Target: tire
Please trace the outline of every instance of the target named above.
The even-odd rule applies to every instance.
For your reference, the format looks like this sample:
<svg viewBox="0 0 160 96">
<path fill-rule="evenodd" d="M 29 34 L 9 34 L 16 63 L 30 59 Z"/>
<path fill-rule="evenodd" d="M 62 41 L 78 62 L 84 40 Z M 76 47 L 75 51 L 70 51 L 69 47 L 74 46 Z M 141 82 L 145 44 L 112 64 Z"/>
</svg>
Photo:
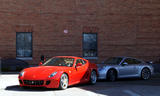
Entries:
<svg viewBox="0 0 160 96">
<path fill-rule="evenodd" d="M 108 71 L 107 76 L 107 80 L 112 82 L 116 81 L 117 78 L 116 71 L 112 69 Z"/>
<path fill-rule="evenodd" d="M 90 77 L 90 84 L 94 85 L 95 84 L 96 84 L 97 79 L 97 75 L 96 71 L 92 71 Z"/>
<path fill-rule="evenodd" d="M 151 73 L 150 69 L 147 68 L 143 68 L 141 72 L 141 79 L 146 80 L 150 79 L 151 77 Z"/>
<path fill-rule="evenodd" d="M 68 85 L 68 75 L 64 73 L 61 75 L 61 76 L 59 84 L 59 89 L 63 90 L 66 89 L 67 89 Z"/>
</svg>

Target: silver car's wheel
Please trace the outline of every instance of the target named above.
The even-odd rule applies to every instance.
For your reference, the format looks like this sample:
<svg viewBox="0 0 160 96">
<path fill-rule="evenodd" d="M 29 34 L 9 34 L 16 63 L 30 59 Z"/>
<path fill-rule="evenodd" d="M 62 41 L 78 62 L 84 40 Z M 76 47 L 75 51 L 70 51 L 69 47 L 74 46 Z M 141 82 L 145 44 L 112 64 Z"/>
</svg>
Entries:
<svg viewBox="0 0 160 96">
<path fill-rule="evenodd" d="M 65 89 L 68 87 L 68 78 L 67 74 L 62 74 L 60 79 L 59 88 L 60 89 L 64 90 Z"/>
<path fill-rule="evenodd" d="M 113 81 L 111 82 L 116 81 L 117 76 L 116 75 L 116 71 L 111 69 L 111 70 L 108 71 L 107 76 L 107 80 L 111 81 Z"/>
<path fill-rule="evenodd" d="M 143 68 L 145 69 L 142 69 L 141 73 L 141 77 L 143 80 L 147 80 L 150 79 L 151 75 L 151 73 L 149 69 L 147 68 Z"/>
<path fill-rule="evenodd" d="M 97 80 L 97 76 L 96 71 L 92 71 L 90 77 L 90 82 L 91 84 L 95 84 Z"/>
</svg>

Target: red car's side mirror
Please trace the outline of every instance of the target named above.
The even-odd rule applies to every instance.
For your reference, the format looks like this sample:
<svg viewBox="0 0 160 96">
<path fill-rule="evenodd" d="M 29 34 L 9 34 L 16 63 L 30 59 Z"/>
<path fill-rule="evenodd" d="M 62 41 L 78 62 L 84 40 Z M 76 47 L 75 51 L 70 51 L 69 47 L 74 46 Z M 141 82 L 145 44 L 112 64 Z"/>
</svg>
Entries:
<svg viewBox="0 0 160 96">
<path fill-rule="evenodd" d="M 40 62 L 39 65 L 40 66 L 44 63 Z"/>
<path fill-rule="evenodd" d="M 82 66 L 82 63 L 78 63 L 77 62 L 76 67 L 81 66 Z"/>
</svg>

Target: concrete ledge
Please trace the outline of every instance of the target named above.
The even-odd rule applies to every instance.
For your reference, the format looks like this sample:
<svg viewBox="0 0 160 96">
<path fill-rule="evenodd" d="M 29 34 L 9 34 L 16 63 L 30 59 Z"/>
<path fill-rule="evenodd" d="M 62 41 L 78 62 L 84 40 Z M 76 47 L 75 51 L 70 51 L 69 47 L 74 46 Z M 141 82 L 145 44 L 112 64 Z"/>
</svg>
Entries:
<svg viewBox="0 0 160 96">
<path fill-rule="evenodd" d="M 1 72 L 1 75 L 10 74 L 19 74 L 19 72 Z"/>
</svg>

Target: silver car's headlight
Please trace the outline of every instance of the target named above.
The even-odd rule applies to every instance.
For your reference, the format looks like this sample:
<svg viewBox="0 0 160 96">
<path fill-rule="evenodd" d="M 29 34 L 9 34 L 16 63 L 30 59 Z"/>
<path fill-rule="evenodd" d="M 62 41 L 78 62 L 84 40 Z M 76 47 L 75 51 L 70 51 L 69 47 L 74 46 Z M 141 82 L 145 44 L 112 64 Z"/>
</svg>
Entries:
<svg viewBox="0 0 160 96">
<path fill-rule="evenodd" d="M 48 77 L 50 78 L 56 75 L 57 73 L 58 72 L 54 72 Z"/>
<path fill-rule="evenodd" d="M 21 71 L 23 72 L 20 72 L 19 76 L 22 77 L 24 75 L 25 71 Z"/>
</svg>

